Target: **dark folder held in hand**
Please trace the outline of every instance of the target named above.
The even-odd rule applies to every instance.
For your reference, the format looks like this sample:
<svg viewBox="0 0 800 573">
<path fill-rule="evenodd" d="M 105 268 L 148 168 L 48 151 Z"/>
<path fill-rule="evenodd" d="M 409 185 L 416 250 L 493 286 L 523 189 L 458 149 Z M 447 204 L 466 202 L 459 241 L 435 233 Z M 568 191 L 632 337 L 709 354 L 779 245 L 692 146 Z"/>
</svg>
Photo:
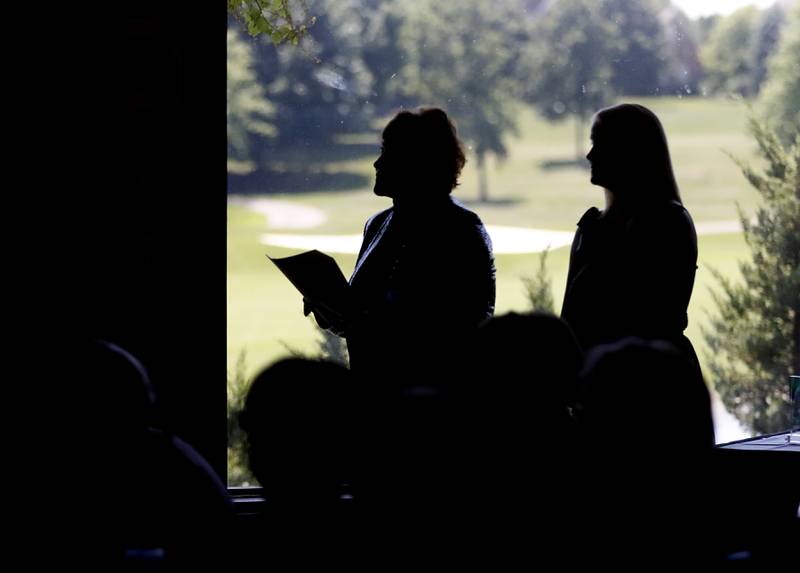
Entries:
<svg viewBox="0 0 800 573">
<path fill-rule="evenodd" d="M 289 280 L 305 298 L 313 304 L 329 308 L 343 316 L 347 311 L 349 306 L 349 285 L 342 272 L 333 258 L 317 250 L 312 250 L 295 255 L 279 258 L 274 258 L 267 256 Z"/>
</svg>

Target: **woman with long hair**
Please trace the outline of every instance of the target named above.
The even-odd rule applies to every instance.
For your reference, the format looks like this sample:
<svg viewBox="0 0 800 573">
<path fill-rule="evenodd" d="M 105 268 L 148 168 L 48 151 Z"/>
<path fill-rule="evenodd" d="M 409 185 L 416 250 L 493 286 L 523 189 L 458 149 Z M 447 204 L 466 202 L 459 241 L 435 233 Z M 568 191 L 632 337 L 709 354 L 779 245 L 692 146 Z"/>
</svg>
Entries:
<svg viewBox="0 0 800 573">
<path fill-rule="evenodd" d="M 591 183 L 604 188 L 606 206 L 602 211 L 592 206 L 580 219 L 572 247 L 562 317 L 572 328 L 584 350 L 628 336 L 636 336 L 646 339 L 663 339 L 672 342 L 697 364 L 697 359 L 691 342 L 682 334 L 688 323 L 687 310 L 693 288 L 697 264 L 697 238 L 692 218 L 682 203 L 673 170 L 664 129 L 654 113 L 642 105 L 625 103 L 604 109 L 597 113 L 591 131 L 592 147 L 587 157 L 591 165 Z"/>
</svg>

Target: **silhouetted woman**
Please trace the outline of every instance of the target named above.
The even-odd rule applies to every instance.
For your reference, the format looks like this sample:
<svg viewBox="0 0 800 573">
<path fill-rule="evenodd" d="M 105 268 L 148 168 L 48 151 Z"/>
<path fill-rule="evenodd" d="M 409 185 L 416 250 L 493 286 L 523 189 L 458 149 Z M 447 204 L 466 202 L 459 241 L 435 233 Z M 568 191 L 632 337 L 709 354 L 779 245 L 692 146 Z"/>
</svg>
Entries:
<svg viewBox="0 0 800 573">
<path fill-rule="evenodd" d="M 697 241 L 693 221 L 682 204 L 672 167 L 665 134 L 660 121 L 650 110 L 638 104 L 620 104 L 597 112 L 591 132 L 592 147 L 586 158 L 591 162 L 591 182 L 605 189 L 605 209 L 590 208 L 579 221 L 572 247 L 562 317 L 572 328 L 584 350 L 628 336 L 636 336 L 646 339 L 667 339 L 697 363 L 691 342 L 682 334 L 688 323 L 687 310 L 694 283 L 697 258 Z"/>
<path fill-rule="evenodd" d="M 450 194 L 457 185 L 465 157 L 454 126 L 444 111 L 437 108 L 425 108 L 414 111 L 400 111 L 383 130 L 381 154 L 374 164 L 376 171 L 374 194 L 391 198 L 394 206 L 371 217 L 366 223 L 363 242 L 350 280 L 354 311 L 347 316 L 332 316 L 314 307 L 317 323 L 346 337 L 353 372 L 368 377 L 392 378 L 403 381 L 418 374 L 423 366 L 429 372 L 449 368 L 462 346 L 462 340 L 493 314 L 495 298 L 495 272 L 491 242 L 479 217 L 453 200 Z"/>
</svg>

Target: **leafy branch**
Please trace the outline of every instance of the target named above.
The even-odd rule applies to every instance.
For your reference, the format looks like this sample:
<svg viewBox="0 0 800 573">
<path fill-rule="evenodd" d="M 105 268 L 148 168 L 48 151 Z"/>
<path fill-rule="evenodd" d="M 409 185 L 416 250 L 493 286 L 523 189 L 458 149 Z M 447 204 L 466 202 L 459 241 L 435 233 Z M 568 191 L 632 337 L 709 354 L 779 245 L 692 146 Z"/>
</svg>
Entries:
<svg viewBox="0 0 800 573">
<path fill-rule="evenodd" d="M 274 44 L 278 45 L 288 41 L 295 46 L 308 33 L 308 29 L 316 23 L 316 17 L 309 14 L 306 0 L 227 0 L 228 12 L 244 25 L 251 36 L 255 37 L 263 34 L 271 39 Z"/>
</svg>

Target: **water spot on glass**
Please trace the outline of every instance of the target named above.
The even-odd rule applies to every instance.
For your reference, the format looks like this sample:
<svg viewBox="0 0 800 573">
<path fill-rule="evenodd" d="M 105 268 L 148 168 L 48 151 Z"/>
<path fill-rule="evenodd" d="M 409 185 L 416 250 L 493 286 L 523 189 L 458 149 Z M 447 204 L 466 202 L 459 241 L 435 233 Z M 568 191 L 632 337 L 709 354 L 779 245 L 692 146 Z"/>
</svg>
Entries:
<svg viewBox="0 0 800 573">
<path fill-rule="evenodd" d="M 327 67 L 321 69 L 315 70 L 314 75 L 319 82 L 327 86 L 338 90 L 345 91 L 347 90 L 347 86 L 342 75 L 334 69 Z"/>
</svg>

